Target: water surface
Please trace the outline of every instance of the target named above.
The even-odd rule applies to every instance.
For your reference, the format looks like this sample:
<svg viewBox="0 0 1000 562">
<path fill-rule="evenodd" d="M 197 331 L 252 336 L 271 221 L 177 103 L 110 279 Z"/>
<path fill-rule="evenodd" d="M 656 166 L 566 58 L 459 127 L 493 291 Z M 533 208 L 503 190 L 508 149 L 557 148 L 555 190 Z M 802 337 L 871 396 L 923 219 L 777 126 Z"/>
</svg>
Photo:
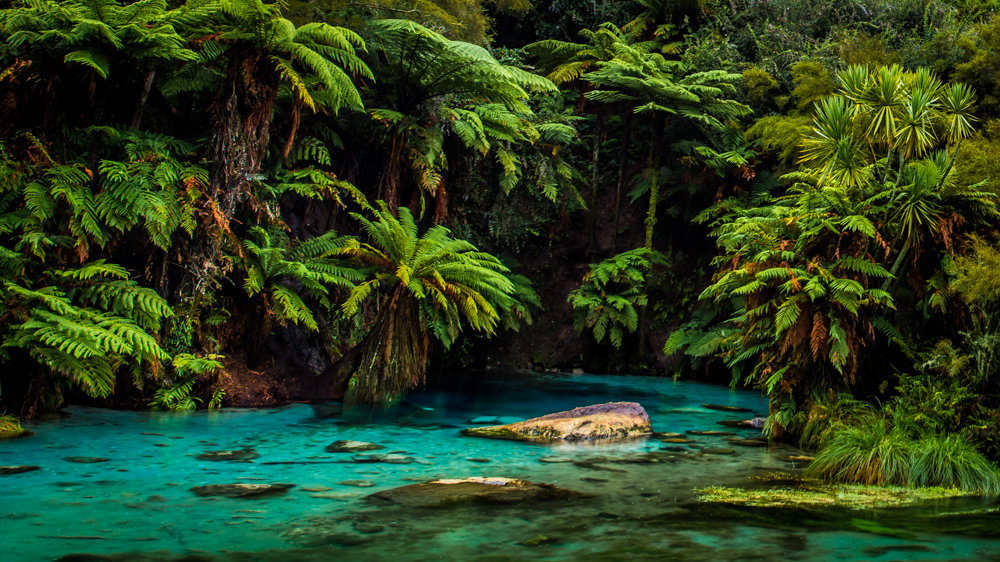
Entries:
<svg viewBox="0 0 1000 562">
<path fill-rule="evenodd" d="M 0 477 L 0 560 L 34 561 L 87 553 L 72 559 L 227 560 L 325 560 L 348 556 L 357 560 L 634 560 L 638 559 L 917 560 L 1000 557 L 1000 520 L 993 503 L 978 499 L 949 500 L 915 507 L 874 510 L 756 508 L 696 503 L 693 489 L 706 486 L 759 486 L 753 475 L 801 468 L 782 460 L 790 449 L 732 447 L 722 437 L 692 437 L 693 443 L 676 444 L 647 439 L 616 444 L 547 446 L 460 436 L 459 430 L 479 416 L 499 417 L 505 423 L 590 404 L 622 400 L 642 403 L 659 433 L 725 429 L 715 423 L 735 415 L 701 408 L 703 403 L 739 406 L 763 415 L 767 406 L 756 393 L 660 378 L 551 375 L 532 379 L 488 380 L 468 390 L 416 392 L 391 410 L 368 411 L 332 405 L 190 413 L 124 412 L 75 407 L 61 420 L 26 424 L 36 436 L 0 443 L 0 465 L 39 465 L 42 470 Z M 584 498 L 511 506 L 462 505 L 445 509 L 408 509 L 366 501 L 367 494 L 430 479 L 469 476 L 511 477 L 552 484 L 587 494 Z M 202 498 L 191 487 L 227 483 L 288 483 L 297 485 L 283 496 L 263 499 Z M 350 455 L 325 453 L 325 447 L 336 440 L 368 441 L 387 447 L 379 452 L 412 457 L 410 464 L 352 463 Z M 249 462 L 214 462 L 195 458 L 204 452 L 250 448 L 261 455 Z M 89 464 L 69 462 L 65 457 L 103 457 L 108 461 Z M 703 454 L 707 447 L 731 447 L 732 455 Z M 360 480 L 375 484 L 365 489 L 341 483 Z"/>
</svg>

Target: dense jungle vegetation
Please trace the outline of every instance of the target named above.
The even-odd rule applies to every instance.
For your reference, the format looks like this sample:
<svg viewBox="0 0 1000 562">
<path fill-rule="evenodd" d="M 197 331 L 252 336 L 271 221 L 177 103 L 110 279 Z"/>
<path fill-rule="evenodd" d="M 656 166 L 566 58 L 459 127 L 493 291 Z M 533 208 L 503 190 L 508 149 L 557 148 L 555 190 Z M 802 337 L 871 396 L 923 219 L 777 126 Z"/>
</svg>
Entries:
<svg viewBox="0 0 1000 562">
<path fill-rule="evenodd" d="M 771 399 L 766 433 L 819 451 L 812 474 L 864 483 L 943 484 L 998 493 L 1000 293 L 1000 4 L 989 0 L 469 0 L 367 0 L 17 1 L 0 3 L 0 394 L 8 425 L 72 402 L 178 409 L 343 398 L 372 404 L 399 398 L 434 372 L 458 368 L 572 369 L 710 378 L 758 388 Z"/>
</svg>

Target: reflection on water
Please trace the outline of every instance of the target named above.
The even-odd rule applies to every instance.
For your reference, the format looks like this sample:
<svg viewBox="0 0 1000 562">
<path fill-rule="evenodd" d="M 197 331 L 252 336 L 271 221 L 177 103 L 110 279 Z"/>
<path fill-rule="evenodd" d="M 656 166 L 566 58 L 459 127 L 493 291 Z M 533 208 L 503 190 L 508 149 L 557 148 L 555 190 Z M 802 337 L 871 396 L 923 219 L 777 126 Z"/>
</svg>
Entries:
<svg viewBox="0 0 1000 562">
<path fill-rule="evenodd" d="M 735 415 L 701 408 L 704 403 L 744 407 L 763 415 L 767 406 L 756 393 L 664 379 L 584 375 L 503 381 L 483 380 L 472 389 L 416 392 L 394 409 L 372 411 L 329 405 L 179 414 L 70 408 L 72 415 L 58 421 L 28 424 L 36 436 L 0 443 L 0 466 L 37 465 L 41 470 L 0 477 L 0 560 L 48 560 L 81 552 L 70 560 L 138 559 L 273 560 L 351 558 L 359 560 L 492 560 L 779 559 L 802 560 L 862 558 L 872 560 L 988 558 L 1000 556 L 1000 518 L 990 503 L 975 499 L 941 501 L 919 507 L 873 510 L 757 508 L 695 503 L 693 488 L 707 486 L 761 486 L 750 475 L 801 468 L 782 460 L 794 449 L 733 446 L 726 435 L 691 435 L 668 443 L 656 438 L 596 445 L 568 444 L 549 446 L 465 437 L 458 430 L 472 424 L 507 423 L 579 406 L 619 400 L 637 401 L 647 409 L 657 433 L 727 429 L 715 423 Z M 509 477 L 551 484 L 584 494 L 574 499 L 510 505 L 457 504 L 446 508 L 405 507 L 365 499 L 369 494 L 429 479 L 471 476 Z M 256 499 L 197 496 L 191 488 L 225 484 L 274 484 L 295 484 L 291 490 Z M 325 452 L 330 443 L 349 440 L 375 443 L 385 448 L 356 454 Z M 745 438 L 753 432 L 734 430 Z"/>
</svg>

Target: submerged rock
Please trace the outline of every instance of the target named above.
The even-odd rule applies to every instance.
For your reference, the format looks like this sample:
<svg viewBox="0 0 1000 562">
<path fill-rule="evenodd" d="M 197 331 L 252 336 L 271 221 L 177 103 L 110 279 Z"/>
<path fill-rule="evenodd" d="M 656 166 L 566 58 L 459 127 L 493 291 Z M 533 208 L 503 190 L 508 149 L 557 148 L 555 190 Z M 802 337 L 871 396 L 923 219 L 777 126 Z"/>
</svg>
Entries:
<svg viewBox="0 0 1000 562">
<path fill-rule="evenodd" d="M 230 461 L 243 462 L 258 458 L 260 455 L 252 449 L 242 449 L 240 450 L 208 451 L 197 456 L 196 459 L 200 460 L 215 461 Z"/>
<path fill-rule="evenodd" d="M 769 446 L 769 442 L 765 439 L 731 439 L 727 442 L 734 445 L 746 447 L 765 447 Z"/>
<path fill-rule="evenodd" d="M 28 465 L 20 465 L 16 466 L 0 466 L 0 475 L 9 475 L 22 473 L 40 470 L 40 466 Z"/>
<path fill-rule="evenodd" d="M 382 525 L 368 522 L 356 521 L 352 524 L 352 528 L 356 531 L 363 534 L 373 534 L 382 532 L 386 528 Z"/>
<path fill-rule="evenodd" d="M 560 539 L 544 535 L 538 535 L 530 539 L 518 543 L 519 545 L 533 547 L 556 544 L 560 542 Z"/>
<path fill-rule="evenodd" d="M 700 453 L 711 455 L 730 455 L 735 453 L 735 450 L 731 448 L 715 447 L 709 447 L 707 448 L 701 449 Z"/>
<path fill-rule="evenodd" d="M 412 484 L 375 493 L 365 498 L 371 501 L 379 501 L 409 507 L 433 508 L 472 503 L 487 504 L 512 504 L 537 501 L 569 499 L 583 496 L 578 492 L 559 488 L 553 485 L 506 478 L 473 477 L 460 479 L 443 479 L 420 484 Z"/>
<path fill-rule="evenodd" d="M 367 480 L 347 480 L 338 482 L 338 484 L 343 485 L 358 487 L 373 487 L 377 484 L 375 482 Z"/>
<path fill-rule="evenodd" d="M 692 430 L 685 432 L 690 435 L 703 436 L 734 436 L 736 433 L 725 431 L 714 431 Z"/>
<path fill-rule="evenodd" d="M 106 462 L 111 459 L 100 457 L 78 456 L 69 456 L 62 459 L 69 462 L 86 464 L 93 463 L 97 463 Z"/>
<path fill-rule="evenodd" d="M 236 498 L 256 498 L 271 497 L 285 494 L 289 489 L 295 486 L 292 484 L 278 483 L 272 484 L 259 484 L 237 483 L 235 484 L 228 484 L 197 486 L 190 488 L 196 495 L 204 497 L 213 496 Z"/>
<path fill-rule="evenodd" d="M 335 453 L 352 453 L 384 449 L 384 446 L 373 443 L 359 441 L 345 440 L 339 440 L 326 447 L 326 452 Z"/>
<path fill-rule="evenodd" d="M 409 464 L 413 463 L 415 458 L 398 454 L 370 454 L 368 455 L 356 455 L 352 457 L 351 462 L 358 463 L 376 463 L 399 464 Z"/>
<path fill-rule="evenodd" d="M 587 440 L 631 437 L 650 434 L 651 430 L 650 418 L 640 404 L 632 402 L 616 402 L 582 407 L 567 411 L 555 413 L 521 422 L 504 425 L 470 428 L 462 431 L 463 435 L 518 440 Z"/>
<path fill-rule="evenodd" d="M 313 493 L 327 492 L 332 490 L 333 488 L 327 486 L 319 485 L 307 485 L 299 487 L 303 491 Z"/>
<path fill-rule="evenodd" d="M 370 542 L 371 538 L 366 536 L 353 533 L 347 533 L 332 531 L 321 528 L 302 527 L 294 529 L 284 535 L 290 541 L 305 547 L 340 546 L 354 546 Z"/>
<path fill-rule="evenodd" d="M 322 499 L 347 502 L 358 497 L 358 493 L 345 493 L 325 492 L 320 493 L 314 493 L 310 494 L 310 497 L 318 499 Z"/>
<path fill-rule="evenodd" d="M 708 404 L 702 404 L 701 407 L 703 408 L 720 411 L 744 413 L 745 412 L 752 412 L 753 410 L 747 408 L 731 406 L 724 405 Z"/>
</svg>

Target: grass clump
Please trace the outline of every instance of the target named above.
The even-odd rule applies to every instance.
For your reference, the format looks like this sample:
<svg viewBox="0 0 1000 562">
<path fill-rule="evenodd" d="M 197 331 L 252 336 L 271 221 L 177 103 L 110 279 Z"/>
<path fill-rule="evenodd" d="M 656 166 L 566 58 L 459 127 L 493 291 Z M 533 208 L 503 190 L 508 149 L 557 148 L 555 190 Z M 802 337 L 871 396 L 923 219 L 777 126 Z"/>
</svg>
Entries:
<svg viewBox="0 0 1000 562">
<path fill-rule="evenodd" d="M 978 452 L 973 444 L 957 434 L 942 434 L 922 433 L 899 424 L 882 412 L 862 416 L 857 425 L 842 428 L 829 439 L 806 470 L 807 476 L 853 483 L 910 487 L 935 486 L 960 489 L 965 491 L 987 495 L 1000 495 L 1000 476 L 995 465 Z"/>
<path fill-rule="evenodd" d="M 0 439 L 5 439 L 19 436 L 28 430 L 23 429 L 18 418 L 17 417 L 5 414 L 0 414 Z"/>
</svg>

